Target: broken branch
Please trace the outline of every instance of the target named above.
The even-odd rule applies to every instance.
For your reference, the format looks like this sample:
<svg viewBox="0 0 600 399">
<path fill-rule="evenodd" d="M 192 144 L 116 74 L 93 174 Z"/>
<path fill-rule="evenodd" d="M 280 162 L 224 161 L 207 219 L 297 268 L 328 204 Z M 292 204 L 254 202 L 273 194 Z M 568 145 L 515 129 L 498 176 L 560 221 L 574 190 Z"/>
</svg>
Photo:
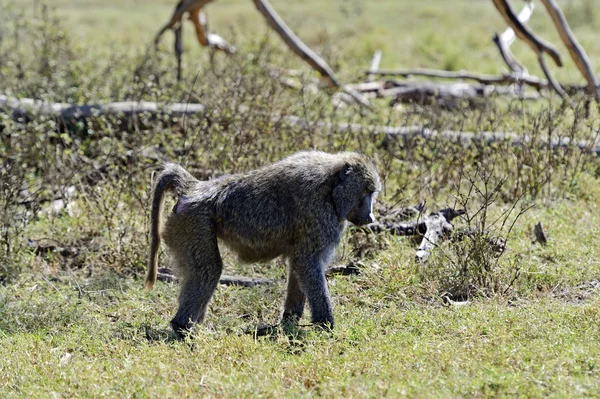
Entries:
<svg viewBox="0 0 600 399">
<path fill-rule="evenodd" d="M 498 10 L 505 20 L 514 31 L 517 36 L 522 40 L 538 55 L 545 53 L 551 57 L 560 68 L 563 65 L 560 54 L 557 50 L 548 43 L 537 37 L 534 34 L 527 26 L 523 24 L 515 14 L 513 10 L 507 2 L 507 0 L 492 0 Z"/>
<path fill-rule="evenodd" d="M 560 35 L 561 39 L 568 49 L 571 56 L 577 67 L 588 83 L 588 92 L 598 101 L 600 101 L 600 93 L 598 90 L 598 84 L 591 67 L 590 62 L 584 49 L 577 41 L 572 32 L 564 15 L 555 0 L 541 0 L 551 17 Z"/>
<path fill-rule="evenodd" d="M 305 61 L 327 79 L 328 82 L 331 87 L 340 87 L 340 84 L 328 64 L 297 37 L 293 31 L 288 27 L 280 16 L 275 11 L 267 0 L 253 0 L 255 5 L 258 10 L 265 18 L 269 26 L 274 29 L 293 52 Z"/>
<path fill-rule="evenodd" d="M 374 74 L 378 71 L 382 58 L 382 50 L 378 50 L 374 53 L 369 70 L 367 74 L 367 80 L 371 82 L 374 78 Z"/>
<path fill-rule="evenodd" d="M 516 36 L 514 30 L 509 27 L 500 35 L 494 33 L 493 40 L 495 44 L 496 44 L 503 59 L 511 71 L 521 75 L 528 75 L 527 69 L 514 58 L 514 56 L 510 50 L 510 46 L 514 41 Z M 534 9 L 534 2 L 527 2 L 517 17 L 517 18 L 523 25 L 528 21 L 532 14 Z"/>
<path fill-rule="evenodd" d="M 273 280 L 261 278 L 254 278 L 242 276 L 237 276 L 221 275 L 219 283 L 223 285 L 233 286 L 250 287 L 261 285 L 268 285 L 273 284 Z M 165 282 L 174 282 L 178 280 L 177 276 L 173 273 L 171 269 L 167 268 L 158 268 L 157 280 Z"/>
<path fill-rule="evenodd" d="M 399 70 L 382 70 L 373 72 L 367 71 L 370 75 L 393 76 L 410 77 L 415 76 L 419 76 L 435 78 L 467 80 L 473 80 L 486 85 L 524 84 L 540 89 L 547 87 L 548 82 L 542 79 L 532 76 L 517 74 L 489 75 L 473 73 L 466 71 L 450 71 L 416 68 L 417 69 Z"/>
</svg>

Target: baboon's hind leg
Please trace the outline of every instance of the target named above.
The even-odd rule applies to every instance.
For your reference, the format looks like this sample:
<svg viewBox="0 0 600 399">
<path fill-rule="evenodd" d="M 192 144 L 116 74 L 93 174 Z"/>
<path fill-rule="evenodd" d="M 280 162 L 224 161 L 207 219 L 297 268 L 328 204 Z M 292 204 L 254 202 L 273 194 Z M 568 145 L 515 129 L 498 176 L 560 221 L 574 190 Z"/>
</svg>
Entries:
<svg viewBox="0 0 600 399">
<path fill-rule="evenodd" d="M 189 235 L 199 241 L 190 244 L 185 253 L 176 257 L 182 282 L 179 298 L 179 305 L 177 313 L 170 323 L 179 336 L 190 330 L 195 323 L 203 321 L 210 300 L 218 284 L 222 269 L 222 263 L 217 243 L 216 234 L 209 221 L 196 223 Z M 199 225 L 205 227 L 199 229 Z"/>
<path fill-rule="evenodd" d="M 282 318 L 282 322 L 294 322 L 299 320 L 302 316 L 305 305 L 305 296 L 299 282 L 295 271 L 290 267 L 288 276 L 288 280 L 286 296 Z"/>
</svg>

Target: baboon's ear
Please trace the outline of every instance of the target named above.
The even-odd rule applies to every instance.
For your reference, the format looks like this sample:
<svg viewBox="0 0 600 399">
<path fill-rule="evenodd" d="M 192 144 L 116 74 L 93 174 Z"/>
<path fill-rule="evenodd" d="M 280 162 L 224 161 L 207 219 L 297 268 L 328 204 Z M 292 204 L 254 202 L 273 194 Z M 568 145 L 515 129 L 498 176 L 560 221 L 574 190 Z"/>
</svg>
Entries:
<svg viewBox="0 0 600 399">
<path fill-rule="evenodd" d="M 350 173 L 351 171 L 351 165 L 347 163 L 340 169 L 340 170 L 338 174 L 340 181 L 343 180 L 345 180 Z"/>
<path fill-rule="evenodd" d="M 349 176 L 351 172 L 351 165 L 345 164 L 338 173 L 336 181 L 334 185 L 332 195 L 336 213 L 340 220 L 345 220 L 352 209 L 353 205 L 350 196 L 351 185 L 349 181 Z"/>
</svg>

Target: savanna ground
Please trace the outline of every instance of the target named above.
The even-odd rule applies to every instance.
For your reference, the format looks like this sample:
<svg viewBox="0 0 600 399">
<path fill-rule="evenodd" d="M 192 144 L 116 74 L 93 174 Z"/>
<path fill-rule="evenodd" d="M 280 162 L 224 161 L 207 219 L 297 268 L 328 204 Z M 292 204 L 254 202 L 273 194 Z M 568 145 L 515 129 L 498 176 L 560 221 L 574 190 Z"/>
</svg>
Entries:
<svg viewBox="0 0 600 399">
<path fill-rule="evenodd" d="M 54 0 L 45 11 L 38 1 L 0 1 L 0 94 L 76 103 L 136 100 L 203 103 L 209 112 L 181 120 L 140 118 L 127 124 L 102 116 L 62 129 L 54 119 L 12 120 L 0 112 L 0 389 L 3 397 L 253 397 L 258 396 L 401 397 L 592 397 L 600 395 L 600 246 L 597 239 L 600 222 L 600 165 L 594 155 L 571 148 L 550 149 L 540 143 L 559 136 L 595 142 L 599 123 L 597 110 L 577 98 L 573 108 L 553 97 L 534 103 L 519 101 L 491 101 L 445 109 L 434 106 L 407 105 L 391 110 L 386 100 L 375 101 L 376 112 L 363 115 L 353 107 L 335 108 L 327 92 L 291 91 L 269 77 L 268 67 L 301 68 L 305 80 L 315 76 L 270 34 L 249 0 L 219 0 L 207 8 L 210 28 L 236 44 L 240 52 L 232 58 L 197 48 L 190 24 L 185 28 L 185 81 L 176 83 L 170 33 L 165 34 L 159 53 L 148 51 L 153 35 L 170 14 L 175 1 Z M 150 293 L 142 289 L 147 254 L 150 174 L 164 159 L 181 162 L 201 178 L 248 170 L 308 147 L 328 151 L 361 150 L 375 159 L 385 184 L 380 200 L 390 208 L 426 202 L 430 211 L 448 206 L 465 207 L 468 214 L 454 224 L 480 231 L 462 241 L 442 243 L 426 264 L 414 263 L 416 243 L 406 238 L 349 229 L 340 247 L 336 264 L 360 261 L 361 275 L 329 278 L 337 325 L 331 335 L 311 328 L 306 317 L 302 324 L 259 339 L 243 332 L 278 320 L 284 289 L 285 267 L 280 260 L 264 265 L 242 265 L 225 252 L 226 273 L 271 278 L 276 284 L 249 288 L 219 286 L 205 321 L 186 342 L 173 341 L 167 325 L 176 307 L 177 284 L 159 283 Z M 504 67 L 490 37 L 506 27 L 490 1 L 311 1 L 295 2 L 276 0 L 272 3 L 293 29 L 327 60 L 345 82 L 359 81 L 375 49 L 384 50 L 383 67 L 422 67 L 500 73 Z M 531 136 L 531 142 L 518 148 L 506 143 L 467 147 L 441 139 L 400 141 L 382 146 L 383 137 L 364 131 L 346 132 L 335 129 L 335 123 L 422 125 L 436 129 L 475 131 L 510 131 Z M 600 71 L 600 12 L 592 1 L 561 1 L 572 28 L 591 58 L 595 71 Z M 551 22 L 539 3 L 529 26 L 558 45 Z M 517 42 L 513 52 L 538 76 L 534 54 Z M 541 220 L 550 236 L 547 247 L 532 243 L 532 227 Z M 582 81 L 571 61 L 555 74 L 562 82 Z M 281 114 L 302 116 L 311 123 L 303 127 L 288 126 L 276 118 Z M 507 250 L 500 256 L 486 243 L 497 235 L 507 239 Z M 469 302 L 462 306 L 444 306 L 443 297 Z M 52 210 L 56 198 L 68 198 L 63 209 Z M 312 123 L 324 120 L 334 123 L 324 127 Z M 160 264 L 169 266 L 165 253 Z"/>
</svg>

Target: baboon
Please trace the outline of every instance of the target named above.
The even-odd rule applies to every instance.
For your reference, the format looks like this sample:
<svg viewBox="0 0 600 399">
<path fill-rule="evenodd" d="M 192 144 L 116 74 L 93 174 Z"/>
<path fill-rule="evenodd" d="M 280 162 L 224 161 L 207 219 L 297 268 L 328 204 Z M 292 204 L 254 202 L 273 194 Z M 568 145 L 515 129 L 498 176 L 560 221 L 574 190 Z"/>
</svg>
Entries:
<svg viewBox="0 0 600 399">
<path fill-rule="evenodd" d="M 167 246 L 181 280 L 178 311 L 170 324 L 181 338 L 196 323 L 204 319 L 208 303 L 216 288 L 222 271 L 222 262 L 217 243 L 219 239 L 235 252 L 243 262 L 264 262 L 283 255 L 289 263 L 287 288 L 282 317 L 284 321 L 295 321 L 302 317 L 306 298 L 311 311 L 313 323 L 333 328 L 334 320 L 325 272 L 343 233 L 346 220 L 358 226 L 374 222 L 372 210 L 374 198 L 380 190 L 381 184 L 376 168 L 366 155 L 349 152 L 333 154 L 304 150 L 268 166 L 246 173 L 229 175 L 208 181 L 199 181 L 181 166 L 173 163 L 166 164 L 156 180 L 152 204 L 150 261 L 145 283 L 146 288 L 152 288 L 157 278 L 157 259 L 161 236 Z M 162 232 L 159 237 L 159 226 L 165 193 L 172 189 L 178 196 L 176 204 L 166 219 Z"/>
</svg>

